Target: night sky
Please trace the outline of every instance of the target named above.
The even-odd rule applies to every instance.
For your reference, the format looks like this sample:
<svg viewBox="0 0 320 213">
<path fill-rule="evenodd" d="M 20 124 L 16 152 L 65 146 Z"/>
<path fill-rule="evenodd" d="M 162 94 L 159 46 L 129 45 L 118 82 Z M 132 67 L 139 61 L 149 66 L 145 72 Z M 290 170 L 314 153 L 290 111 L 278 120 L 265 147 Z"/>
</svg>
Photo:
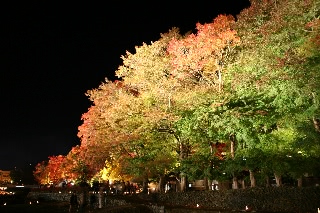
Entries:
<svg viewBox="0 0 320 213">
<path fill-rule="evenodd" d="M 135 46 L 158 40 L 161 33 L 166 33 L 173 27 L 178 27 L 182 33 L 195 29 L 196 23 L 209 23 L 219 14 L 237 14 L 244 8 L 249 6 L 249 0 L 227 0 L 221 1 L 211 0 L 199 1 L 165 1 L 138 3 L 127 3 L 123 1 L 107 1 L 101 5 L 87 2 L 71 5 L 59 4 L 53 0 L 50 5 L 49 1 L 24 4 L 18 3 L 2 7 L 1 64 L 0 92 L 1 104 L 1 123 L 0 170 L 8 170 L 30 164 L 34 165 L 53 155 L 66 155 L 73 146 L 80 144 L 77 134 L 78 128 L 81 124 L 81 115 L 86 112 L 91 103 L 85 95 L 86 91 L 97 87 L 106 79 L 115 80 L 114 72 L 121 63 L 120 56 L 125 54 L 126 50 L 133 52 Z"/>
</svg>

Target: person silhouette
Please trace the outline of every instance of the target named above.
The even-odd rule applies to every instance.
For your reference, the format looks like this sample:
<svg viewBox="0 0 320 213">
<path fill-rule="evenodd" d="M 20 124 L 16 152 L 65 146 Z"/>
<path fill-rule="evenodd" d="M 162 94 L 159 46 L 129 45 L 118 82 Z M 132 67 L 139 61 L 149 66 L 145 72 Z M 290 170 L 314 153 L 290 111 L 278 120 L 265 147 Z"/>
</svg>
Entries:
<svg viewBox="0 0 320 213">
<path fill-rule="evenodd" d="M 73 191 L 70 197 L 70 202 L 69 211 L 70 213 L 73 212 L 77 212 L 78 208 L 78 203 L 77 194 L 74 192 Z"/>
</svg>

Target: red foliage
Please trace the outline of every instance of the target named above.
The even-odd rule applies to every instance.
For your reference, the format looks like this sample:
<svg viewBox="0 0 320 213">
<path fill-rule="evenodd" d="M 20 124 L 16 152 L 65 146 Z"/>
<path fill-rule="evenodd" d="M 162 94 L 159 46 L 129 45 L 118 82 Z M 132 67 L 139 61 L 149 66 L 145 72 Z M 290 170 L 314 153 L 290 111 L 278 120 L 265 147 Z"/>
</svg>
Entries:
<svg viewBox="0 0 320 213">
<path fill-rule="evenodd" d="M 131 87 L 127 85 L 123 82 L 118 80 L 114 80 L 116 81 L 114 82 L 117 88 L 122 89 L 123 89 L 128 93 L 134 95 L 135 97 L 139 96 L 139 92 L 138 90 Z"/>
<path fill-rule="evenodd" d="M 223 159 L 225 155 L 224 154 L 226 151 L 226 145 L 225 143 L 221 143 L 217 142 L 218 143 L 211 143 L 211 146 L 214 151 L 215 149 L 214 155 L 220 159 Z"/>
<path fill-rule="evenodd" d="M 204 76 L 203 69 L 209 62 L 214 64 L 211 65 L 212 69 L 209 78 L 215 78 L 215 71 L 221 68 L 226 59 L 227 53 L 229 55 L 231 48 L 239 44 L 240 40 L 236 35 L 236 31 L 231 28 L 235 21 L 232 15 L 220 15 L 213 20 L 213 23 L 205 24 L 203 25 L 199 23 L 196 24 L 197 34 L 191 34 L 184 39 L 181 40 L 173 39 L 169 42 L 167 52 L 173 56 L 172 64 L 174 68 L 172 75 L 179 79 L 183 79 L 189 77 L 199 77 Z"/>
</svg>

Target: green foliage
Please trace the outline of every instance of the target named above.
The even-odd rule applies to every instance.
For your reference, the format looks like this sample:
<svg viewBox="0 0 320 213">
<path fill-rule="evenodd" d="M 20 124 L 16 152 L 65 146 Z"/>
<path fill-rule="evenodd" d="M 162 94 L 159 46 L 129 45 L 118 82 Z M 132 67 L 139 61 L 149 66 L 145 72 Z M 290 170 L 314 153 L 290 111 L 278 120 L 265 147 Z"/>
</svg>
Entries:
<svg viewBox="0 0 320 213">
<path fill-rule="evenodd" d="M 315 159 L 319 159 L 320 147 L 320 126 L 316 123 L 320 118 L 319 104 L 320 100 L 320 41 L 319 0 L 299 1 L 252 0 L 249 8 L 243 10 L 238 16 L 236 21 L 230 16 L 221 15 L 208 24 L 197 24 L 198 33 L 181 36 L 178 29 L 172 29 L 157 41 L 137 46 L 134 53 L 127 52 L 122 58 L 123 62 L 116 72 L 121 81 L 103 83 L 96 89 L 89 91 L 88 95 L 94 104 L 83 116 L 83 124 L 79 128 L 79 136 L 81 140 L 81 151 L 89 162 L 98 157 L 97 162 L 109 162 L 119 174 L 132 176 L 156 178 L 171 171 L 183 172 L 188 175 L 189 179 L 208 178 L 224 179 L 233 176 L 244 178 L 244 171 L 253 170 L 262 178 L 271 174 L 288 174 L 296 178 L 307 172 L 312 172 L 319 166 Z M 216 144 L 223 144 L 222 148 Z"/>
<path fill-rule="evenodd" d="M 92 176 L 90 175 L 90 171 L 88 167 L 89 166 L 80 161 L 77 165 L 73 170 L 74 173 L 78 175 L 77 176 L 76 183 L 82 185 L 80 184 L 88 183 L 90 179 Z"/>
</svg>

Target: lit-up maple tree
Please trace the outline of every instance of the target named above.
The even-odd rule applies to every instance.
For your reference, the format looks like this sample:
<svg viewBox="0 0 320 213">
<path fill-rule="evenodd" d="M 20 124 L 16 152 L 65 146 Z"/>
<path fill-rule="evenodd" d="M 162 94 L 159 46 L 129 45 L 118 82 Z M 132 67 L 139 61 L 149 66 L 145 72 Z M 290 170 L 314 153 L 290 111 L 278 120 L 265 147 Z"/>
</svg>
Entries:
<svg viewBox="0 0 320 213">
<path fill-rule="evenodd" d="M 51 184 L 55 185 L 59 183 L 63 180 L 65 180 L 65 170 L 63 166 L 62 166 L 64 162 L 65 158 L 65 156 L 61 155 L 57 156 L 49 156 L 47 162 L 45 161 L 42 162 L 37 164 L 35 168 L 35 171 L 33 172 L 34 176 L 38 182 L 38 183 L 43 184 Z"/>
<path fill-rule="evenodd" d="M 64 163 L 68 173 L 59 170 L 61 162 L 57 157 L 50 159 L 47 166 L 39 164 L 36 174 L 40 177 L 41 171 L 56 182 L 62 177 L 75 177 L 85 181 L 91 178 L 103 168 L 107 178 L 129 179 L 134 177 L 144 179 L 145 184 L 151 177 L 163 182 L 164 174 L 171 171 L 181 172 L 182 190 L 185 185 L 186 176 L 192 174 L 194 178 L 220 178 L 223 173 L 232 176 L 234 188 L 238 187 L 238 178 L 242 178 L 243 170 L 248 170 L 250 174 L 251 186 L 255 186 L 255 172 L 265 175 L 273 172 L 280 186 L 282 174 L 289 174 L 295 178 L 300 178 L 304 172 L 314 171 L 316 163 L 309 159 L 317 159 L 319 135 L 319 78 L 319 21 L 315 1 L 305 1 L 293 0 L 288 2 L 252 0 L 250 8 L 243 10 L 235 22 L 232 16 L 220 15 L 209 24 L 196 24 L 197 33 L 183 36 L 179 35 L 178 29 L 173 29 L 164 35 L 157 41 L 137 46 L 134 53 L 127 52 L 122 58 L 123 63 L 115 73 L 121 80 L 113 82 L 107 80 L 97 88 L 86 92 L 93 104 L 82 117 L 83 123 L 79 128 L 78 136 L 81 140 L 81 145 L 75 148 L 68 154 Z M 310 166 L 301 167 L 295 162 L 308 162 Z M 262 161 L 256 156 L 264 156 L 266 160 Z"/>
<path fill-rule="evenodd" d="M 221 92 L 223 85 L 223 79 L 222 74 L 231 56 L 233 49 L 240 43 L 240 39 L 236 36 L 236 31 L 232 29 L 235 21 L 232 15 L 219 15 L 214 19 L 212 23 L 204 24 L 196 23 L 197 34 L 191 34 L 183 39 L 178 39 L 174 38 L 169 44 L 168 51 L 173 57 L 172 63 L 174 68 L 173 76 L 182 80 L 190 79 L 197 82 L 202 81 L 211 86 L 218 85 L 218 91 Z"/>
<path fill-rule="evenodd" d="M 33 173 L 34 176 L 36 181 L 40 184 L 45 185 L 50 183 L 49 176 L 48 178 L 49 172 L 47 166 L 48 161 L 43 161 L 39 163 L 35 166 L 35 169 Z"/>
</svg>

